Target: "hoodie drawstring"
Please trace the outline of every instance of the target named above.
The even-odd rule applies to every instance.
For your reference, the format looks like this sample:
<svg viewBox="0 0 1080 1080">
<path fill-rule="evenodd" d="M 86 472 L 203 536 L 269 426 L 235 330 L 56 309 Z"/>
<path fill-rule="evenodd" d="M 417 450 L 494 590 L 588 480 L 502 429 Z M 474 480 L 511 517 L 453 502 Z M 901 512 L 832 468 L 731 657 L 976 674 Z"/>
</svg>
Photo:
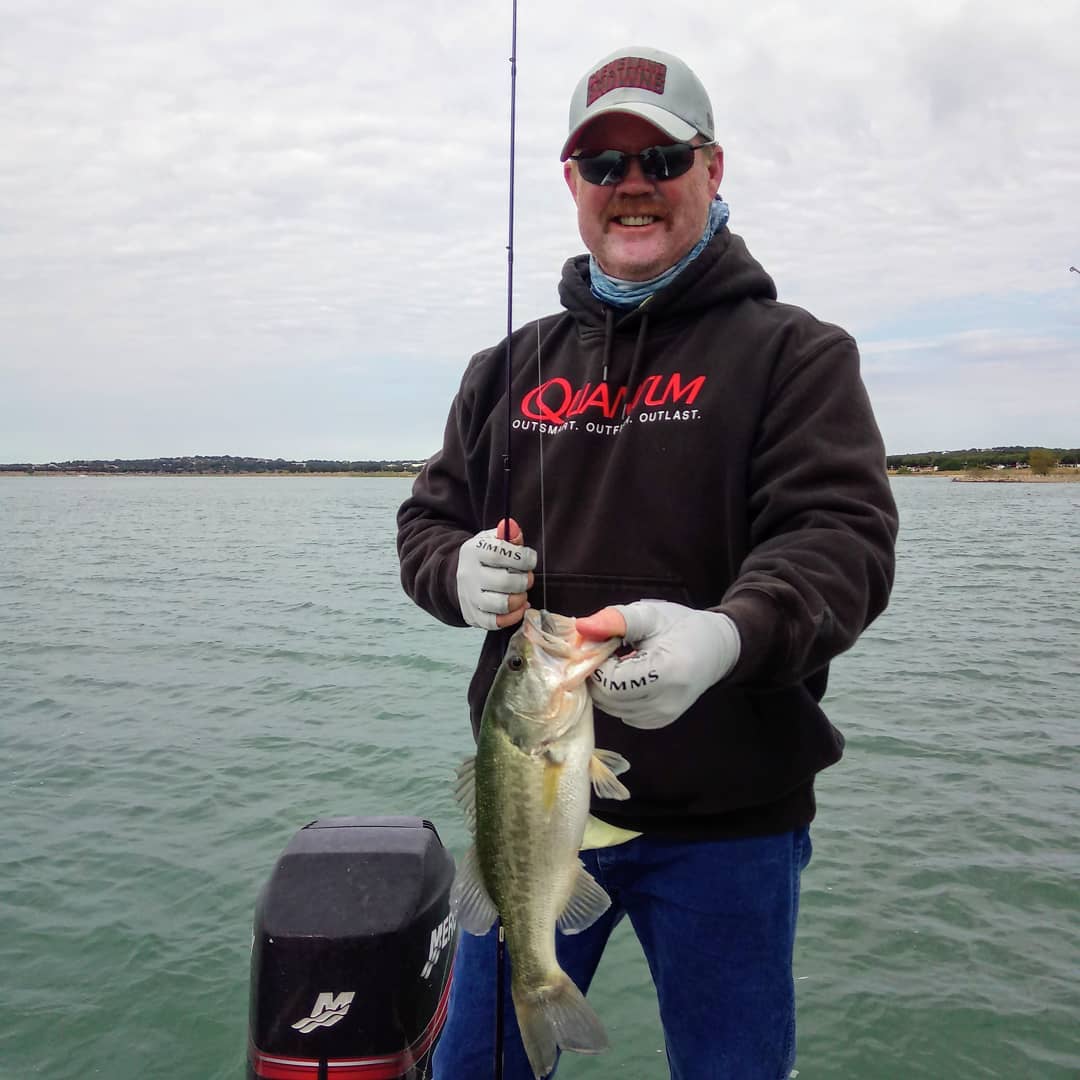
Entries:
<svg viewBox="0 0 1080 1080">
<path fill-rule="evenodd" d="M 647 312 L 643 312 L 640 321 L 629 373 L 631 378 L 639 371 L 639 364 L 643 356 L 647 335 L 648 321 L 649 317 Z M 629 401 L 626 400 L 623 407 L 623 420 L 627 418 L 629 411 Z"/>
<path fill-rule="evenodd" d="M 639 326 L 628 374 L 628 380 L 638 371 L 644 352 L 647 339 L 649 317 L 648 312 L 643 310 L 651 298 L 647 298 L 642 304 L 615 322 L 615 309 L 606 306 L 605 315 L 605 330 L 602 360 L 602 382 L 607 384 L 611 357 L 613 349 L 615 333 L 620 326 L 634 316 L 640 316 Z M 628 415 L 629 403 L 625 402 L 623 408 L 623 419 Z"/>
<path fill-rule="evenodd" d="M 647 334 L 648 318 L 648 312 L 642 314 L 637 337 L 631 363 L 631 374 L 637 371 L 644 349 Z"/>
<path fill-rule="evenodd" d="M 607 306 L 605 316 L 605 333 L 603 353 L 602 374 L 602 382 L 606 383 L 608 378 L 609 363 L 613 345 L 614 327 L 614 309 Z"/>
</svg>

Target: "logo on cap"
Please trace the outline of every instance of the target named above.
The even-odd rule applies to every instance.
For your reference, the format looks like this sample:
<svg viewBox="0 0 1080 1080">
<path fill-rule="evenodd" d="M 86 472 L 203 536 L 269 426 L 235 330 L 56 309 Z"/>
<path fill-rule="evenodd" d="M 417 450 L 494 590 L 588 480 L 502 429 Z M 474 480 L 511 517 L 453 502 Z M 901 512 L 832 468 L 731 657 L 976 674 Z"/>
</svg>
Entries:
<svg viewBox="0 0 1080 1080">
<path fill-rule="evenodd" d="M 606 64 L 590 75 L 588 82 L 586 107 L 590 106 L 598 99 L 610 91 L 621 88 L 639 88 L 663 95 L 665 86 L 667 66 L 660 62 L 638 57 L 622 57 Z"/>
</svg>

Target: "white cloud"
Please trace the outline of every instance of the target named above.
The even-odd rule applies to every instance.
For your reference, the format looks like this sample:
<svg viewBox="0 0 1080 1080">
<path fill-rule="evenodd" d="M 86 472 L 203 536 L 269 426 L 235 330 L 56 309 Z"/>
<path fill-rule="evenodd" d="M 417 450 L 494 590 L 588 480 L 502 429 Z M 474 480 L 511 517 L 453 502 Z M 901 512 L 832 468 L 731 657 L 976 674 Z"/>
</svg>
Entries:
<svg viewBox="0 0 1080 1080">
<path fill-rule="evenodd" d="M 259 442 L 258 453 L 358 457 L 430 452 L 439 441 L 447 396 L 470 353 L 500 338 L 504 328 L 510 4 L 401 3 L 378 9 L 342 2 L 114 3 L 0 2 L 0 460 L 165 453 L 191 432 L 206 442 L 189 451 Z M 668 4 L 658 30 L 655 5 L 626 0 L 618 15 L 583 21 L 581 7 L 562 0 L 520 11 L 515 321 L 555 308 L 558 268 L 580 245 L 557 160 L 571 87 L 589 63 L 622 43 L 649 42 L 682 54 L 710 88 L 725 149 L 732 224 L 776 278 L 783 297 L 853 329 L 864 341 L 868 378 L 892 447 L 961 443 L 961 417 L 976 414 L 990 442 L 1045 441 L 1042 429 L 1080 438 L 1061 388 L 1074 391 L 1080 320 L 1080 228 L 1075 211 L 1080 145 L 1074 118 L 1080 80 L 1071 45 L 1080 35 L 1080 1 L 1046 0 L 1038 6 L 959 2 Z M 935 366 L 933 385 L 899 385 L 874 368 L 875 364 Z M 952 305 L 969 321 L 940 333 L 925 326 Z M 351 413 L 328 404 L 362 386 L 366 404 Z M 974 381 L 972 342 L 979 334 L 986 359 Z M 921 343 L 907 352 L 881 343 L 905 338 Z M 306 422 L 331 409 L 335 423 Z M 76 394 L 83 408 L 57 407 Z"/>
<path fill-rule="evenodd" d="M 864 375 L 870 389 L 889 452 L 896 453 L 979 446 L 1014 445 L 1075 446 L 1080 385 L 1080 354 L 1076 339 L 1036 333 L 1020 333 L 1008 328 L 988 328 L 919 339 L 876 341 L 863 345 Z"/>
</svg>

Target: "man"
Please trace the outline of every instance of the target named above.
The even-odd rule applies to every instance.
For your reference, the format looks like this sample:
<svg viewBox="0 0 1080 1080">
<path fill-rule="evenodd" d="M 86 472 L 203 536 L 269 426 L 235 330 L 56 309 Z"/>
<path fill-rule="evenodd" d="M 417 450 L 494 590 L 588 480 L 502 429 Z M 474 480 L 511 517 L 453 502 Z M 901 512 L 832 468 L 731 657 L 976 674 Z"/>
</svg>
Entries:
<svg viewBox="0 0 1080 1080">
<path fill-rule="evenodd" d="M 613 898 L 609 912 L 582 935 L 558 938 L 560 963 L 586 989 L 614 924 L 627 914 L 646 954 L 657 991 L 671 1076 L 680 1080 L 774 1080 L 788 1075 L 794 1060 L 793 945 L 801 869 L 809 862 L 814 774 L 840 759 L 843 741 L 820 709 L 830 659 L 849 647 L 888 602 L 897 519 L 885 472 L 883 447 L 860 376 L 857 346 L 845 332 L 777 301 L 773 282 L 727 226 L 728 208 L 717 196 L 724 164 L 706 91 L 684 62 L 652 48 L 621 49 L 591 68 L 574 91 L 562 161 L 588 254 L 567 261 L 559 288 L 564 311 L 517 331 L 511 340 L 513 465 L 511 542 L 500 542 L 502 456 L 506 437 L 505 342 L 472 358 L 452 407 L 442 450 L 430 460 L 398 515 L 403 586 L 419 605 L 447 623 L 488 629 L 469 694 L 474 731 L 509 634 L 528 602 L 577 618 L 587 637 L 623 636 L 635 651 L 605 663 L 592 684 L 598 744 L 628 759 L 629 801 L 594 800 L 593 813 L 604 826 L 587 839 L 586 866 Z M 491 1076 L 495 939 L 461 936 L 449 1020 L 435 1061 L 438 1080 Z M 507 1080 L 531 1077 L 508 1004 L 506 1055 Z M 546 494 L 541 551 L 541 491 L 541 456 Z"/>
</svg>

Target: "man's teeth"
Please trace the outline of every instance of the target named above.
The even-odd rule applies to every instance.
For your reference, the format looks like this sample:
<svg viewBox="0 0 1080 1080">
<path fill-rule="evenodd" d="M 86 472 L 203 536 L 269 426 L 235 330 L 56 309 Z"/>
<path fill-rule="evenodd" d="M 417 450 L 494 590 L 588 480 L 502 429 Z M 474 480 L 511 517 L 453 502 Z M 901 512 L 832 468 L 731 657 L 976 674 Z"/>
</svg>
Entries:
<svg viewBox="0 0 1080 1080">
<path fill-rule="evenodd" d="M 621 216 L 616 219 L 622 226 L 645 226 L 651 224 L 658 219 L 655 216 Z"/>
</svg>

